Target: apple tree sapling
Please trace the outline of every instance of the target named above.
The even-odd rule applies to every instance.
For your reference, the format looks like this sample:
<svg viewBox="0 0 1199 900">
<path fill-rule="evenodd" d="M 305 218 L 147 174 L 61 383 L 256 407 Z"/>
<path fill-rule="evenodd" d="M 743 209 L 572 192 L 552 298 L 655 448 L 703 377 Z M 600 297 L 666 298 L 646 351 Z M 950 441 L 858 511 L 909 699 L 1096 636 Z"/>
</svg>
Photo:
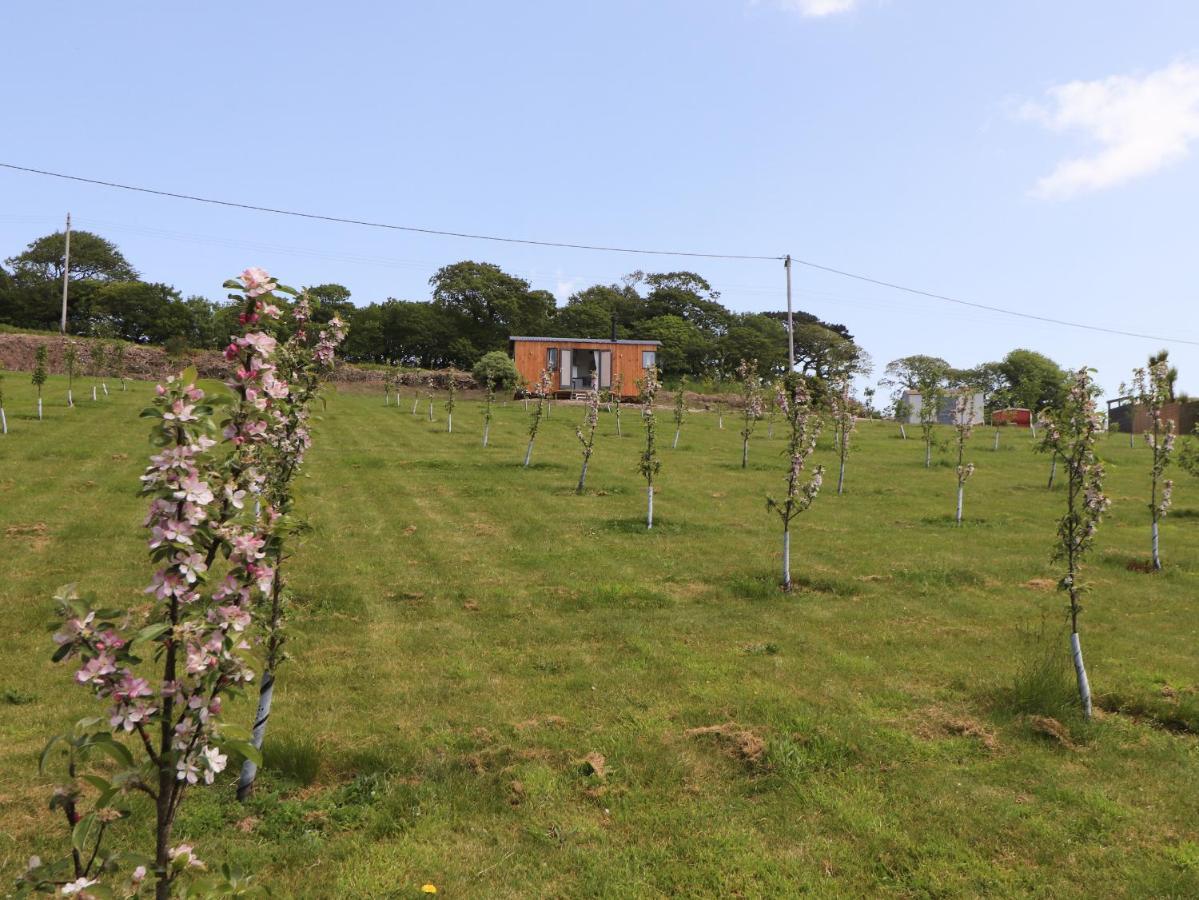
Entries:
<svg viewBox="0 0 1199 900">
<path fill-rule="evenodd" d="M 1151 518 L 1151 562 L 1154 570 L 1162 570 L 1159 541 L 1159 521 L 1168 514 L 1172 501 L 1173 481 L 1163 477 L 1170 463 L 1176 438 L 1174 420 L 1163 417 L 1163 406 L 1171 399 L 1172 389 L 1171 371 L 1164 354 L 1152 358 L 1149 367 L 1135 369 L 1133 375 L 1134 396 L 1137 407 L 1145 410 L 1148 416 L 1148 425 L 1144 437 L 1151 451 L 1151 496 L 1149 506 Z"/>
<path fill-rule="evenodd" d="M 259 485 L 250 487 L 256 498 L 256 519 L 266 540 L 264 547 L 266 566 L 274 571 L 267 594 L 256 608 L 256 619 L 265 634 L 264 672 L 260 682 L 258 702 L 251 734 L 251 745 L 260 752 L 265 740 L 278 668 L 284 661 L 285 628 L 290 599 L 283 573 L 289 539 L 303 530 L 294 513 L 295 500 L 293 486 L 311 442 L 309 423 L 312 405 L 333 366 L 336 347 L 345 339 L 345 327 L 336 314 L 323 326 L 314 326 L 309 295 L 276 283 L 261 269 L 251 268 L 242 273 L 241 280 L 225 283 L 244 292 L 239 300 L 252 324 L 256 314 L 267 329 L 277 330 L 279 320 L 290 314 L 290 334 L 260 366 L 265 396 L 269 398 L 271 417 L 264 439 L 255 448 L 254 463 L 263 478 Z M 258 763 L 246 758 L 239 777 L 238 798 L 244 800 L 252 793 Z M 288 314 L 281 312 L 272 291 L 297 296 Z M 234 381 L 231 386 L 237 395 L 244 387 Z M 231 344 L 226 355 L 238 348 Z M 245 392 L 253 396 L 251 386 Z"/>
<path fill-rule="evenodd" d="M 429 376 L 426 381 L 427 417 L 430 422 L 434 421 L 434 412 L 433 414 L 435 381 L 433 376 Z"/>
<path fill-rule="evenodd" d="M 37 414 L 39 421 L 43 419 L 43 387 L 47 380 L 47 359 L 48 355 L 46 346 L 43 344 L 38 346 L 35 352 L 35 363 L 30 382 L 37 388 Z"/>
<path fill-rule="evenodd" d="M 552 375 L 547 368 L 541 372 L 536 383 L 529 390 L 535 401 L 529 425 L 529 440 L 523 465 L 527 468 L 530 464 L 534 444 L 546 406 L 546 399 L 550 391 Z"/>
<path fill-rule="evenodd" d="M 644 377 L 637 382 L 646 443 L 639 462 L 639 471 L 647 482 L 647 530 L 653 527 L 654 480 L 660 469 L 660 461 L 657 456 L 656 437 L 656 416 L 654 408 L 655 397 L 661 386 L 657 366 L 650 366 L 646 371 Z"/>
<path fill-rule="evenodd" d="M 621 419 L 623 387 L 623 375 L 619 373 L 613 377 L 611 386 L 608 393 L 609 399 L 609 404 L 614 416 L 617 437 L 622 437 L 621 423 Z"/>
<path fill-rule="evenodd" d="M 955 521 L 959 527 L 962 523 L 964 494 L 964 485 L 974 472 L 975 468 L 974 463 L 965 463 L 965 447 L 972 433 L 973 427 L 975 396 L 972 389 L 966 389 L 958 394 L 955 402 L 954 420 L 957 454 L 956 474 L 957 478 L 957 504 Z"/>
<path fill-rule="evenodd" d="M 742 405 L 742 469 L 748 468 L 748 454 L 749 442 L 757 422 L 762 416 L 763 410 L 761 378 L 758 374 L 756 360 L 748 360 L 741 359 L 737 369 L 737 373 Z"/>
<path fill-rule="evenodd" d="M 483 412 L 484 426 L 482 440 L 482 445 L 485 449 L 488 445 L 490 427 L 493 415 L 493 408 L 495 400 L 495 392 L 496 382 L 495 377 L 491 375 L 487 375 L 485 381 L 485 387 L 486 391 Z"/>
<path fill-rule="evenodd" d="M 584 494 L 585 484 L 589 463 L 593 450 L 599 414 L 600 396 L 593 379 L 593 385 L 587 392 L 584 399 L 585 405 L 585 415 L 583 423 L 576 428 L 576 436 L 581 446 L 582 454 L 582 468 L 575 492 L 578 496 Z"/>
<path fill-rule="evenodd" d="M 156 570 L 147 592 L 155 599 L 144 623 L 127 610 L 95 609 L 69 585 L 56 594 L 66 619 L 56 638 L 55 660 L 78 659 L 75 681 L 109 704 L 105 719 L 85 719 L 46 746 L 43 767 L 60 745 L 68 751 L 68 784 L 56 793 L 56 804 L 72 829 L 73 854 L 59 862 L 30 866 L 23 879 L 37 890 L 110 878 L 129 859 L 101 848 L 107 828 L 126 815 L 130 799 L 142 793 L 153 802 L 153 852 L 133 873 L 134 895 L 144 878 L 154 881 L 154 896 L 163 900 L 178 893 L 175 885 L 189 868 L 202 867 L 189 844 L 174 845 L 173 829 L 182 801 L 193 784 L 210 784 L 226 766 L 229 750 L 255 760 L 259 755 L 240 731 L 223 721 L 224 704 L 253 679 L 245 636 L 254 602 L 269 590 L 274 573 L 265 560 L 265 536 L 243 507 L 247 489 L 265 477 L 253 466 L 253 448 L 265 438 L 271 419 L 270 386 L 262 365 L 275 347 L 273 337 L 253 331 L 237 341 L 246 354 L 236 378 L 248 386 L 231 404 L 222 428 L 213 423 L 213 410 L 192 368 L 158 386 L 153 406 L 142 413 L 154 421 L 152 438 L 158 448 L 140 481 L 150 501 L 147 519 L 149 556 Z M 106 754 L 115 765 L 80 774 L 78 765 L 92 749 Z M 89 812 L 79 809 L 84 782 L 99 792 Z M 154 673 L 144 670 L 144 659 L 154 659 Z M 251 398 L 250 390 L 267 393 Z"/>
<path fill-rule="evenodd" d="M 67 340 L 64 345 L 63 356 L 63 362 L 65 371 L 68 378 L 68 407 L 74 407 L 73 396 L 73 381 L 77 370 L 78 360 L 78 352 L 77 343 L 72 340 Z"/>
<path fill-rule="evenodd" d="M 787 373 L 778 385 L 775 402 L 789 428 L 788 443 L 789 468 L 786 481 L 787 487 L 785 497 L 780 501 L 768 496 L 767 508 L 778 513 L 783 526 L 782 569 L 782 590 L 789 591 L 793 588 L 790 565 L 791 523 L 796 516 L 808 509 L 819 493 L 823 478 L 823 466 L 818 466 L 807 476 L 805 471 L 807 461 L 815 449 L 822 422 L 813 405 L 802 375 L 794 371 Z"/>
<path fill-rule="evenodd" d="M 115 377 L 120 379 L 122 393 L 128 389 L 126 385 L 127 379 L 125 368 L 126 346 L 122 341 L 114 341 L 109 357 L 112 372 Z"/>
<path fill-rule="evenodd" d="M 444 405 L 447 412 L 447 433 L 452 433 L 452 418 L 456 403 L 456 396 L 457 388 L 455 380 L 451 373 L 448 380 L 448 397 Z"/>
<path fill-rule="evenodd" d="M 847 372 L 836 372 L 829 383 L 827 401 L 831 418 L 834 428 L 834 447 L 838 454 L 839 472 L 838 470 L 837 495 L 843 494 L 845 471 L 852 441 L 852 436 L 856 428 L 856 417 L 853 409 L 851 393 L 851 381 Z"/>
<path fill-rule="evenodd" d="M 1051 450 L 1062 459 L 1067 479 L 1066 512 L 1058 524 L 1058 542 L 1053 558 L 1066 563 L 1066 570 L 1057 587 L 1068 594 L 1071 631 L 1071 651 L 1083 714 L 1089 720 L 1092 712 L 1092 700 L 1078 634 L 1078 617 L 1082 610 L 1081 599 L 1084 588 L 1079 579 L 1080 563 L 1092 546 L 1097 526 L 1111 502 L 1103 493 L 1104 470 L 1095 453 L 1097 439 L 1102 430 L 1102 418 L 1097 409 L 1096 400 L 1099 390 L 1092 380 L 1091 370 L 1083 368 L 1072 375 L 1061 407 L 1054 416 L 1042 418 L 1042 427 Z"/>
<path fill-rule="evenodd" d="M 681 379 L 674 398 L 673 417 L 676 429 L 672 443 L 672 449 L 677 449 L 677 447 L 682 425 L 686 415 L 686 406 L 685 391 L 687 384 L 687 377 L 684 375 Z"/>
<path fill-rule="evenodd" d="M 941 374 L 931 372 L 925 374 L 917 384 L 921 400 L 919 412 L 919 422 L 925 449 L 925 467 L 930 469 L 935 430 L 938 419 L 938 413 L 944 393 Z"/>
</svg>

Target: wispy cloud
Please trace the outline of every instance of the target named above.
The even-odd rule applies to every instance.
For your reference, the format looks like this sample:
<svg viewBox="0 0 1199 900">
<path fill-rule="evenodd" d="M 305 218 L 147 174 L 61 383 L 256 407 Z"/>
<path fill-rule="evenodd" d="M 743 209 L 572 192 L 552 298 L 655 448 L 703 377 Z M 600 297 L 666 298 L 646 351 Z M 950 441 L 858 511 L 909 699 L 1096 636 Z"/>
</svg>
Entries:
<svg viewBox="0 0 1199 900">
<path fill-rule="evenodd" d="M 851 11 L 858 5 L 858 0 L 777 0 L 782 8 L 799 12 L 802 16 L 817 18 L 839 14 Z"/>
<path fill-rule="evenodd" d="M 1108 188 L 1152 173 L 1186 158 L 1199 135 L 1199 63 L 1177 62 L 1162 69 L 1138 76 L 1115 76 L 1093 81 L 1074 81 L 1049 88 L 1045 102 L 1029 102 L 1020 107 L 1020 115 L 1058 133 L 1082 132 L 1099 146 L 1088 155 L 1065 159 L 1048 175 L 1039 180 L 1031 193 L 1041 198 L 1063 198 Z"/>
</svg>

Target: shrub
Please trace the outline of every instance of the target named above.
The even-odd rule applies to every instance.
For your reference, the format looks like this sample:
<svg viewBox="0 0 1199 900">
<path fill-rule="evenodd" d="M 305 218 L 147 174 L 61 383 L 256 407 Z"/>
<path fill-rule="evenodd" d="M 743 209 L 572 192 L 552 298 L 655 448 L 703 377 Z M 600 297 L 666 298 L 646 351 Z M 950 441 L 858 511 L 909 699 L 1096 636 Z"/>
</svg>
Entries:
<svg viewBox="0 0 1199 900">
<path fill-rule="evenodd" d="M 498 390 L 511 390 L 516 386 L 519 377 L 513 360 L 503 351 L 492 351 L 482 356 L 472 369 L 472 375 L 476 382 L 483 384 L 490 379 Z"/>
</svg>

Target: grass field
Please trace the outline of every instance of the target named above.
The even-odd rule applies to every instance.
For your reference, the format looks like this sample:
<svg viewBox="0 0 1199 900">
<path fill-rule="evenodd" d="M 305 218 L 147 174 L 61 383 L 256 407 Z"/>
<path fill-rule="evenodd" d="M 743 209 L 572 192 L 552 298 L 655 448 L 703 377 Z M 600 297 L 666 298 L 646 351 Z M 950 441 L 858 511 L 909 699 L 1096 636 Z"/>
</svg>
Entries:
<svg viewBox="0 0 1199 900">
<path fill-rule="evenodd" d="M 498 409 L 489 449 L 481 450 L 479 404 L 460 402 L 451 435 L 410 408 L 348 390 L 330 395 L 300 491 L 313 528 L 290 573 L 300 603 L 293 629 L 294 660 L 280 675 L 260 792 L 247 807 L 235 802 L 231 781 L 190 794 L 176 830 L 206 859 L 239 861 L 287 897 L 416 897 L 428 881 L 447 897 L 830 896 L 1199 896 L 1197 577 L 1199 573 L 1199 484 L 1178 473 L 1175 511 L 1163 524 L 1164 573 L 1135 571 L 1148 555 L 1147 450 L 1114 436 L 1103 443 L 1114 504 L 1086 573 L 1094 587 L 1080 625 L 1094 688 L 1105 711 L 1088 728 L 1074 714 L 1061 599 L 1049 557 L 1063 492 L 1047 490 L 1048 460 L 1033 453 L 1027 432 L 1005 431 L 995 453 L 989 428 L 975 434 L 964 528 L 952 526 L 956 480 L 946 452 L 926 472 L 920 443 L 879 422 L 862 425 L 842 497 L 826 491 L 798 522 L 792 556 L 801 591 L 776 591 L 780 531 L 763 498 L 783 485 L 783 441 L 760 426 L 743 472 L 735 422 L 718 431 L 714 415 L 692 415 L 674 452 L 667 409 L 653 533 L 644 532 L 644 486 L 635 469 L 642 435 L 635 410 L 625 411 L 623 440 L 604 414 L 585 496 L 575 496 L 578 408 L 557 404 L 538 439 L 531 469 L 522 469 L 526 418 L 519 402 Z M 58 855 L 66 842 L 35 760 L 47 736 L 100 709 L 49 659 L 54 587 L 73 580 L 111 605 L 140 605 L 149 579 L 136 485 L 146 456 L 146 383 L 67 411 L 61 378 L 47 386 L 47 421 L 36 422 L 27 373 L 5 380 L 10 434 L 0 440 L 0 627 L 8 642 L 0 661 L 0 877 L 9 885 L 31 853 Z M 833 463 L 827 438 L 817 455 Z"/>
</svg>

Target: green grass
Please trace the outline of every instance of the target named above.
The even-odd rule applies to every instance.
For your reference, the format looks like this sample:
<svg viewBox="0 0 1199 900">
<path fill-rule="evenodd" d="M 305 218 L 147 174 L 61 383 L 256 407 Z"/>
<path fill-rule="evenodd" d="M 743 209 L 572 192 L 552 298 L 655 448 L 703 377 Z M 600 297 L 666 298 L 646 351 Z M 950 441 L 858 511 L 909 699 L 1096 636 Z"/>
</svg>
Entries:
<svg viewBox="0 0 1199 900">
<path fill-rule="evenodd" d="M 714 414 L 690 416 L 677 450 L 663 449 L 653 533 L 643 531 L 644 487 L 635 470 L 641 435 L 635 411 L 626 411 L 622 440 L 604 414 L 585 496 L 575 496 L 578 409 L 559 403 L 541 429 L 530 470 L 521 469 L 527 421 L 519 402 L 498 408 L 489 450 L 479 448 L 479 405 L 461 401 L 451 435 L 409 408 L 383 407 L 382 393 L 331 393 L 299 491 L 312 527 L 290 573 L 299 606 L 292 630 L 295 661 L 280 674 L 260 793 L 247 807 L 235 802 L 231 781 L 190 794 L 176 830 L 210 860 L 241 863 L 288 897 L 413 897 L 430 881 L 447 897 L 826 896 L 1195 896 L 1199 891 L 1196 718 L 1199 516 L 1170 516 L 1161 529 L 1166 571 L 1156 576 L 1129 569 L 1148 555 L 1147 452 L 1115 436 L 1103 446 L 1114 505 L 1093 553 L 1081 633 L 1102 715 L 1085 728 L 1071 705 L 1063 606 L 1048 559 L 1063 493 L 1046 491 L 1047 461 L 1031 452 L 1028 433 L 1008 428 L 996 453 L 988 429 L 975 436 L 964 529 L 952 527 L 956 480 L 951 467 L 922 468 L 922 445 L 880 422 L 862 426 L 842 497 L 827 491 L 798 522 L 792 550 L 797 592 L 778 592 L 779 530 L 763 499 L 783 486 L 782 435 L 754 437 L 749 471 L 741 471 L 736 427 L 718 431 Z M 0 660 L 0 877 L 9 883 L 33 852 L 50 858 L 66 846 L 59 821 L 45 809 L 52 782 L 35 771 L 44 738 L 99 709 L 50 658 L 53 588 L 71 580 L 115 605 L 142 605 L 149 576 L 136 483 L 149 448 L 139 412 L 150 396 L 149 384 L 64 408 L 61 378 L 47 386 L 47 420 L 36 422 L 27 373 L 5 379 L 10 435 L 0 440 L 0 622 L 7 642 Z M 1199 485 L 1178 474 L 1177 509 L 1199 508 Z M 1033 726 L 1033 716 L 1059 717 L 1072 748 Z M 603 779 L 582 764 L 593 751 L 607 759 Z M 145 827 L 144 809 L 119 834 Z M 248 723 L 248 701 L 232 712 Z M 833 465 L 827 438 L 818 456 Z"/>
</svg>

